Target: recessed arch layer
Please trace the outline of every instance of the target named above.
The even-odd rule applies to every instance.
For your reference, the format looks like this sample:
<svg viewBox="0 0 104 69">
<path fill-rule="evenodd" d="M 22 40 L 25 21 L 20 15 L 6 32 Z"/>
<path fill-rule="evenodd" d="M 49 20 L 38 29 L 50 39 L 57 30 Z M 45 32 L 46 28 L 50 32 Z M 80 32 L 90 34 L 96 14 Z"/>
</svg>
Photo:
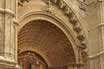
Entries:
<svg viewBox="0 0 104 69">
<path fill-rule="evenodd" d="M 64 16 L 68 17 L 70 25 L 72 24 L 73 29 L 72 27 L 70 30 L 70 28 L 67 24 L 63 22 L 63 20 L 56 16 L 52 13 L 52 10 L 34 11 L 30 11 L 26 13 L 28 14 L 25 14 L 21 17 L 19 17 L 19 25 L 18 29 L 19 27 L 18 31 L 20 31 L 26 24 L 31 22 L 34 21 L 40 20 L 48 22 L 58 27 L 63 33 L 63 35 L 64 33 L 67 39 L 68 39 L 72 46 L 75 56 L 75 60 L 76 60 L 75 64 L 80 64 L 80 61 L 83 61 L 82 53 L 83 55 L 83 53 L 86 54 L 86 52 L 81 50 L 84 49 L 85 49 L 85 37 L 82 35 L 84 35 L 82 29 L 82 28 L 79 22 L 72 10 L 67 6 L 66 6 L 64 2 L 60 0 L 61 1 L 57 4 L 58 3 L 54 2 L 51 0 L 52 3 L 55 4 L 56 7 L 58 7 L 58 9 L 65 9 L 65 11 L 61 11 L 64 13 L 62 14 L 66 14 Z M 49 64 L 51 64 L 47 59 L 46 59 Z M 31 48 L 30 50 L 32 50 Z"/>
<path fill-rule="evenodd" d="M 37 21 L 33 21 L 29 23 L 28 23 L 24 26 L 23 27 L 20 31 L 19 34 L 19 46 L 20 52 L 27 51 L 34 51 L 42 55 L 47 61 L 49 65 L 50 66 L 54 66 L 59 67 L 57 66 L 62 66 L 70 64 L 72 64 L 76 63 L 76 60 L 74 50 L 72 47 L 71 43 L 70 42 L 67 38 L 65 34 L 58 28 L 54 25 L 46 21 L 40 20 L 35 20 Z"/>
</svg>

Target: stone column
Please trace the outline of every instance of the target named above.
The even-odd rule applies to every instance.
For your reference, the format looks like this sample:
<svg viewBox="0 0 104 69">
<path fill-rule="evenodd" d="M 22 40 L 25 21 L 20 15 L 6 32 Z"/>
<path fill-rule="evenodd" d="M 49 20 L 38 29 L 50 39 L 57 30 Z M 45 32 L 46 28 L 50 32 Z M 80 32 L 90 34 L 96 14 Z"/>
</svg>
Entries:
<svg viewBox="0 0 104 69">
<path fill-rule="evenodd" d="M 97 0 L 96 5 L 94 5 L 96 10 L 97 11 L 93 11 L 94 15 L 91 17 L 97 17 L 95 18 L 90 18 L 94 21 L 90 21 L 95 23 L 91 23 L 94 25 L 91 25 L 91 29 L 89 31 L 89 52 L 90 50 L 88 58 L 89 59 L 88 62 L 88 69 L 104 69 L 104 0 Z M 93 10 L 92 7 L 91 9 Z"/>
<path fill-rule="evenodd" d="M 16 68 L 17 64 L 17 57 L 16 53 L 17 55 L 17 51 L 16 42 L 17 42 L 16 39 L 16 28 L 17 24 L 16 19 L 16 8 L 17 0 L 0 0 L 0 69 L 18 69 Z"/>
<path fill-rule="evenodd" d="M 96 26 L 96 31 L 98 32 L 95 34 L 96 36 L 95 38 L 97 38 L 95 40 L 93 39 L 94 41 L 96 41 L 95 45 L 97 45 L 96 47 L 95 46 L 92 46 L 93 47 L 92 50 L 93 51 L 93 48 L 96 50 L 96 53 L 93 55 L 89 57 L 89 62 L 88 62 L 89 68 L 88 69 L 104 69 L 104 0 L 97 0 L 97 12 L 98 14 L 97 14 L 97 20 L 98 22 Z M 93 42 L 93 41 L 92 41 Z M 94 45 L 94 44 L 93 44 Z M 95 48 L 94 47 L 95 47 Z M 98 50 L 98 51 L 97 50 Z"/>
<path fill-rule="evenodd" d="M 98 28 L 100 32 L 100 35 L 99 35 L 101 42 L 100 40 L 101 50 L 100 48 L 101 52 L 98 54 L 100 59 L 99 58 L 100 64 L 99 69 L 104 69 L 104 0 L 98 0 L 97 4 L 98 2 L 98 9 L 96 10 L 100 10 L 98 12 L 99 23 Z"/>
</svg>

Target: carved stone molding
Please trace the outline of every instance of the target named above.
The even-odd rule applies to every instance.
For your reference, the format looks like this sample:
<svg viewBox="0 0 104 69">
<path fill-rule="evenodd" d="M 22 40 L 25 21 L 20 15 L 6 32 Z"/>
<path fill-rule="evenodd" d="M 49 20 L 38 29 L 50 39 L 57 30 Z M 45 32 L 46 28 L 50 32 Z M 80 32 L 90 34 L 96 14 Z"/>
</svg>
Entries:
<svg viewBox="0 0 104 69">
<path fill-rule="evenodd" d="M 16 16 L 14 12 L 13 11 L 8 9 L 4 9 L 0 8 L 0 13 L 2 13 L 10 15 L 14 17 Z"/>
<path fill-rule="evenodd" d="M 80 33 L 82 29 L 78 26 L 80 25 L 76 25 L 75 24 L 74 29 L 77 33 Z"/>
<path fill-rule="evenodd" d="M 88 4 L 87 6 L 87 4 L 85 0 L 82 1 L 78 0 L 79 4 L 80 4 L 79 7 L 82 11 L 86 12 Z"/>
<path fill-rule="evenodd" d="M 89 56 L 87 54 L 87 49 L 83 50 L 82 53 L 83 57 L 88 58 L 85 56 Z"/>
<path fill-rule="evenodd" d="M 89 59 L 93 59 L 98 57 L 102 55 L 104 55 L 104 51 L 102 51 L 94 55 L 90 56 L 88 56 Z"/>
<path fill-rule="evenodd" d="M 53 5 L 56 5 L 57 7 L 60 8 L 63 12 L 64 15 L 67 16 L 68 19 L 69 19 L 69 23 L 71 23 L 73 25 L 73 29 L 76 33 L 77 34 L 77 37 L 80 42 L 80 45 L 79 46 L 80 46 L 80 48 L 85 49 L 85 48 L 88 48 L 86 47 L 86 39 L 85 39 L 85 35 L 81 25 L 80 25 L 80 23 L 78 19 L 72 10 L 63 0 L 50 0 L 50 1 Z M 48 2 L 47 2 L 48 3 Z M 49 4 L 48 4 L 49 5 Z M 83 33 L 83 34 L 82 33 Z M 84 48 L 83 48 L 84 47 Z"/>
<path fill-rule="evenodd" d="M 14 18 L 13 20 L 15 25 L 18 26 L 19 25 L 17 20 Z"/>
<path fill-rule="evenodd" d="M 85 34 L 81 34 L 81 32 L 85 33 L 84 32 L 81 25 L 80 24 L 79 20 L 78 19 L 74 13 L 68 5 L 67 7 L 67 4 L 62 0 L 51 0 L 49 1 L 58 7 L 58 8 L 62 9 L 64 15 L 68 17 L 69 21 L 69 24 L 70 22 L 73 26 L 74 31 L 77 33 L 78 40 L 80 41 L 82 47 L 82 41 L 87 41 L 85 39 L 85 35 L 84 37 Z M 87 45 L 85 44 L 83 43 L 83 45 Z"/>
<path fill-rule="evenodd" d="M 69 6 L 62 0 L 45 0 L 44 2 L 48 5 L 50 5 L 51 2 L 52 5 L 56 5 L 57 8 L 61 9 L 63 13 L 69 20 L 69 24 L 72 24 L 73 28 L 73 29 L 77 35 L 76 38 L 79 40 L 80 44 L 81 45 L 77 45 L 81 47 L 80 48 L 84 50 L 84 48 L 85 50 L 87 45 L 86 44 L 86 40 L 84 32 L 80 23 L 80 22 L 75 14 Z M 23 6 L 23 4 L 25 1 L 29 2 L 29 0 L 28 1 L 26 0 L 19 0 L 18 5 Z M 49 11 L 50 11 L 50 10 L 49 9 Z M 52 11 L 51 10 L 51 12 L 52 12 Z M 87 54 L 87 53 L 86 52 L 86 54 Z M 83 55 L 83 54 L 82 53 L 82 55 Z"/>
</svg>

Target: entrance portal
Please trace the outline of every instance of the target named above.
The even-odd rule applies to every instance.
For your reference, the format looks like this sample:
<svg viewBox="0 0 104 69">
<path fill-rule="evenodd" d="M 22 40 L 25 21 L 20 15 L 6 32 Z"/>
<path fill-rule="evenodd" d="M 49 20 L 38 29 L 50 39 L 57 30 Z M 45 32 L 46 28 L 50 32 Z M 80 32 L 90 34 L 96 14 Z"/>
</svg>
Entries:
<svg viewBox="0 0 104 69">
<path fill-rule="evenodd" d="M 76 60 L 74 51 L 70 41 L 69 40 L 66 36 L 63 31 L 62 31 L 55 25 L 47 21 L 41 20 L 35 20 L 37 21 L 32 21 L 23 26 L 21 30 L 19 31 L 18 36 L 18 50 L 19 48 L 18 52 L 19 58 L 18 56 L 19 65 L 22 66 L 23 69 L 44 69 L 48 67 L 49 68 L 57 68 L 64 67 L 64 69 L 68 65 L 76 64 Z M 41 56 L 40 57 L 35 54 L 36 53 L 37 53 Z M 40 58 L 41 57 L 43 58 Z"/>
</svg>

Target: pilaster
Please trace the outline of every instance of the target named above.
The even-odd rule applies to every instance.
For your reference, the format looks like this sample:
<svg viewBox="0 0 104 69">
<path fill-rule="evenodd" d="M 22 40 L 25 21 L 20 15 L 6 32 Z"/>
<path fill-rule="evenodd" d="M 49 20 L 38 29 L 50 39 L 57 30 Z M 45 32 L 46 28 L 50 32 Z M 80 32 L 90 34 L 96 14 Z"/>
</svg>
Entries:
<svg viewBox="0 0 104 69">
<path fill-rule="evenodd" d="M 16 0 L 0 0 L 0 69 L 9 69 L 7 68 L 12 69 L 17 69 L 18 68 L 17 61 L 17 54 L 16 56 L 17 51 L 17 47 L 16 44 L 17 46 L 16 41 L 17 43 L 16 38 L 16 29 L 17 25 L 16 18 Z"/>
<path fill-rule="evenodd" d="M 101 35 L 99 36 L 101 39 L 100 44 L 101 42 L 101 47 L 103 48 L 100 49 L 102 53 L 103 52 L 104 50 L 104 0 L 98 0 L 98 3 L 99 15 L 100 20 L 99 21 L 100 25 L 99 23 L 98 28 L 101 33 Z M 99 59 L 101 67 L 99 68 L 104 69 L 104 53 L 103 53 L 101 55 L 100 53 Z"/>
<path fill-rule="evenodd" d="M 99 33 L 95 34 L 95 35 L 99 36 L 97 38 L 99 39 L 95 39 L 99 41 L 95 43 L 98 43 L 97 49 L 98 48 L 97 50 L 99 50 L 94 54 L 90 56 L 89 57 L 89 64 L 88 64 L 90 68 L 91 69 L 99 69 L 97 68 L 102 69 L 104 69 L 104 0 L 97 0 L 97 14 L 98 22 L 96 26 L 96 31 Z M 94 47 L 94 46 L 93 45 L 93 47 Z"/>
</svg>

